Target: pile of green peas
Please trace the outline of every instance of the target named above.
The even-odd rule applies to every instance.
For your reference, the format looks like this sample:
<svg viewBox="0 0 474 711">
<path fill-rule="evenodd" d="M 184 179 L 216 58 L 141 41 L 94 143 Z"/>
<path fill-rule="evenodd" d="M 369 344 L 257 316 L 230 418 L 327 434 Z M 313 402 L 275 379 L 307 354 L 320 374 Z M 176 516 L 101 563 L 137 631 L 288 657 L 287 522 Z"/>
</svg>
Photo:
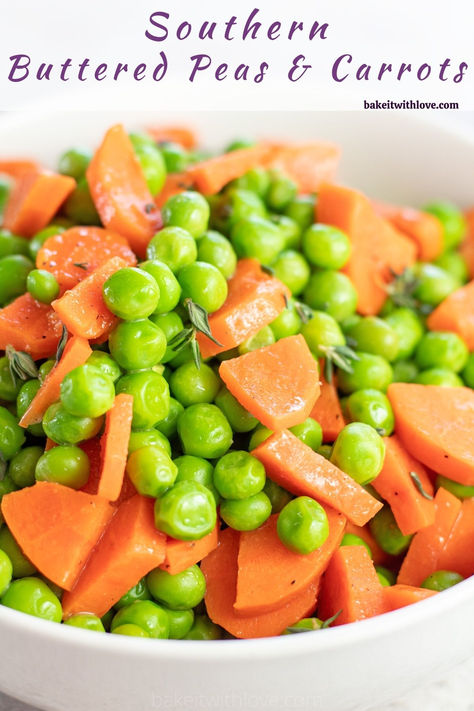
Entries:
<svg viewBox="0 0 474 711">
<path fill-rule="evenodd" d="M 95 346 L 87 363 L 70 372 L 63 381 L 59 400 L 47 409 L 42 422 L 24 430 L 17 425 L 54 363 L 52 358 L 37 364 L 39 374 L 23 381 L 12 377 L 7 356 L 0 357 L 0 449 L 6 474 L 0 480 L 0 496 L 43 480 L 81 489 L 89 479 L 90 463 L 80 443 L 101 434 L 105 415 L 119 392 L 133 395 L 133 418 L 126 474 L 140 494 L 155 499 L 155 527 L 172 537 L 191 542 L 212 532 L 218 519 L 238 531 L 254 531 L 273 514 L 278 515 L 277 530 L 282 544 L 299 555 L 316 551 L 329 536 L 328 520 L 322 505 L 307 496 L 295 497 L 267 477 L 263 466 L 250 452 L 272 434 L 234 398 L 218 376 L 219 362 L 301 332 L 316 358 L 332 359 L 342 348 L 352 348 L 354 357 L 336 373 L 346 424 L 334 443 L 324 442 L 320 424 L 311 418 L 290 429 L 300 440 L 335 464 L 366 488 L 382 469 L 385 437 L 394 431 L 394 414 L 385 392 L 392 381 L 474 387 L 474 356 L 457 334 L 426 331 L 426 314 L 469 278 L 466 265 L 458 249 L 465 230 L 462 214 L 452 205 L 438 202 L 426 207 L 443 224 L 445 249 L 435 263 L 418 263 L 411 271 L 412 289 L 407 300 L 392 292 L 378 316 L 363 317 L 357 314 L 357 293 L 343 269 L 351 255 L 351 242 L 341 230 L 315 221 L 316 195 L 300 195 L 294 181 L 279 171 L 254 168 L 210 198 L 190 190 L 170 198 L 162 210 L 164 227 L 149 242 L 145 262 L 115 272 L 103 287 L 104 302 L 120 320 L 105 345 Z M 95 631 L 141 637 L 206 640 L 222 638 L 224 632 L 209 620 L 202 605 L 206 582 L 197 564 L 174 576 L 158 568 L 136 584 L 102 619 L 86 612 L 70 617 L 65 624 Z M 254 257 L 287 286 L 292 296 L 278 318 L 235 349 L 197 365 L 191 342 L 196 330 L 188 305 L 192 302 L 211 315 L 223 305 L 238 258 Z M 64 153 L 59 162 L 59 172 L 74 177 L 78 185 L 52 223 L 29 241 L 0 228 L 0 308 L 26 292 L 41 303 L 50 304 L 60 293 L 55 276 L 34 266 L 37 253 L 47 238 L 75 225 L 101 225 L 90 193 L 85 172 L 93 154 L 79 147 Z M 52 621 L 61 621 L 61 590 L 39 574 L 23 554 L 0 515 L 0 597 L 3 605 Z M 200 157 L 173 143 L 157 144 L 145 134 L 129 135 L 151 193 L 159 194 L 168 173 L 183 171 Z M 402 535 L 387 504 L 369 524 L 377 544 L 394 559 L 393 568 L 375 567 L 382 585 L 394 585 L 398 557 L 406 551 L 412 537 Z M 453 571 L 437 571 L 422 584 L 439 591 L 462 579 Z M 474 496 L 474 490 L 439 476 L 437 482 L 462 499 Z M 346 533 L 341 545 L 362 545 L 372 554 L 365 539 Z M 0 179 L 0 215 L 10 190 L 9 181 Z M 174 346 L 176 338 L 186 330 L 192 335 L 181 349 Z M 312 618 L 296 623 L 308 629 L 318 629 Z M 57 446 L 44 452 L 44 439 L 47 435 Z M 226 150 L 243 147 L 238 141 Z"/>
</svg>

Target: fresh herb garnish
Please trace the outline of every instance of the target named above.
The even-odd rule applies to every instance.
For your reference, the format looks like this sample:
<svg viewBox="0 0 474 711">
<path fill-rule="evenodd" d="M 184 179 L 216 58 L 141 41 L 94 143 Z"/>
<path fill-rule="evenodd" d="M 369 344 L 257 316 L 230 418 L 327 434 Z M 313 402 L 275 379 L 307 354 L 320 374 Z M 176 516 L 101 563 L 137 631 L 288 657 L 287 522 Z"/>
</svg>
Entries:
<svg viewBox="0 0 474 711">
<path fill-rule="evenodd" d="M 400 273 L 396 272 L 390 268 L 390 273 L 393 279 L 390 283 L 385 285 L 385 290 L 391 299 L 394 305 L 398 307 L 405 307 L 415 309 L 419 308 L 420 304 L 419 300 L 415 298 L 414 293 L 419 286 L 420 282 L 411 269 L 407 268 Z"/>
<path fill-rule="evenodd" d="M 342 612 L 342 609 L 338 610 L 333 616 L 329 618 L 322 622 L 321 629 L 325 629 L 329 627 L 339 616 Z"/>
<path fill-rule="evenodd" d="M 416 487 L 421 495 L 425 498 L 429 500 L 433 500 L 433 496 L 428 493 L 424 488 L 419 476 L 416 472 L 412 471 L 409 472 L 410 476 Z"/>
<path fill-rule="evenodd" d="M 58 345 L 55 358 L 56 364 L 58 363 L 61 358 L 68 339 L 68 333 L 66 327 L 62 324 L 62 333 Z"/>
<path fill-rule="evenodd" d="M 360 360 L 359 356 L 347 345 L 339 345 L 337 346 L 319 346 L 319 350 L 325 359 L 324 372 L 325 379 L 328 383 L 332 383 L 334 366 L 350 374 L 353 373 L 352 362 Z"/>
<path fill-rule="evenodd" d="M 272 267 L 265 265 L 261 265 L 261 270 L 266 274 L 270 276 L 274 276 L 275 275 L 275 271 Z"/>
<path fill-rule="evenodd" d="M 145 212 L 146 214 L 150 214 L 155 211 L 157 210 L 157 208 L 156 204 L 152 203 L 147 203 L 145 206 Z"/>
<path fill-rule="evenodd" d="M 87 262 L 80 262 L 78 263 L 73 263 L 73 267 L 74 266 L 83 270 L 87 270 L 89 267 L 89 266 Z"/>
<path fill-rule="evenodd" d="M 301 319 L 303 323 L 307 323 L 310 321 L 314 314 L 313 310 L 307 305 L 301 302 L 295 301 L 295 310 Z"/>
<path fill-rule="evenodd" d="M 38 370 L 34 361 L 30 355 L 22 351 L 16 351 L 14 347 L 10 345 L 7 345 L 5 351 L 6 356 L 8 360 L 9 370 L 13 383 L 16 384 L 18 380 L 25 381 L 38 377 Z"/>
<path fill-rule="evenodd" d="M 198 343 L 196 337 L 197 333 L 202 333 L 219 346 L 223 345 L 213 337 L 210 327 L 207 310 L 190 299 L 191 298 L 185 298 L 184 305 L 188 312 L 190 325 L 183 329 L 170 340 L 168 344 L 174 352 L 178 352 L 187 345 L 190 345 L 194 361 L 199 370 L 201 363 L 201 355 Z"/>
<path fill-rule="evenodd" d="M 301 627 L 295 625 L 287 627 L 285 631 L 286 633 L 295 634 L 310 632 L 318 630 L 322 628 L 322 624 L 320 620 L 316 618 L 311 618 L 311 626 Z"/>
</svg>

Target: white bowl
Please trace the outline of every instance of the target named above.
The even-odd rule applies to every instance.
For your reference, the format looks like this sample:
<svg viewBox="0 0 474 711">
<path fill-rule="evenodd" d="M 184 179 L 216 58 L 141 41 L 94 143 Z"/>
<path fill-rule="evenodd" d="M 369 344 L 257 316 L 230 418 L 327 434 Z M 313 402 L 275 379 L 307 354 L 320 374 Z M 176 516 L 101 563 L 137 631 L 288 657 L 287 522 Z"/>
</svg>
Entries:
<svg viewBox="0 0 474 711">
<path fill-rule="evenodd" d="M 356 711 L 380 705 L 433 678 L 474 653 L 474 578 L 426 601 L 370 620 L 314 633 L 259 640 L 209 642 L 147 640 L 100 634 L 56 625 L 0 607 L 0 687 L 4 692 L 48 711 L 141 711 L 195 709 L 226 711 L 230 709 Z M 218 145 L 239 134 L 307 139 L 321 137 L 338 141 L 345 150 L 341 178 L 375 197 L 419 205 L 430 199 L 449 198 L 464 206 L 474 201 L 474 142 L 471 137 L 420 120 L 412 115 L 356 113 L 190 114 L 179 119 L 196 126 L 205 144 Z M 53 166 L 58 154 L 68 146 L 95 144 L 108 124 L 122 119 L 131 129 L 150 123 L 177 119 L 171 115 L 89 113 L 45 115 L 4 116 L 0 121 L 0 155 L 32 155 Z"/>
</svg>

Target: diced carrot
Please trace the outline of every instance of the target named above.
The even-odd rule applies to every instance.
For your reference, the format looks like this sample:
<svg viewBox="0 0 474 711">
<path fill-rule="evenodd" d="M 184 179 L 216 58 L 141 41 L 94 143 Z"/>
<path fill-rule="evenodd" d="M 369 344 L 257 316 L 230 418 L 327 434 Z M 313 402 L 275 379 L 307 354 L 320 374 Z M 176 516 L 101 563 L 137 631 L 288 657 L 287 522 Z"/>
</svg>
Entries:
<svg viewBox="0 0 474 711">
<path fill-rule="evenodd" d="M 465 214 L 467 225 L 467 232 L 464 240 L 460 247 L 460 251 L 466 262 L 471 279 L 474 279 L 474 207 Z"/>
<path fill-rule="evenodd" d="M 88 339 L 97 339 L 111 332 L 118 322 L 118 318 L 108 310 L 103 298 L 103 287 L 108 278 L 117 271 L 127 266 L 127 262 L 120 257 L 113 257 L 72 288 L 64 293 L 60 298 L 52 302 L 52 307 L 68 330 L 73 335 Z"/>
<path fill-rule="evenodd" d="M 363 546 L 344 546 L 337 549 L 333 555 L 322 582 L 318 608 L 318 616 L 322 619 L 328 619 L 341 611 L 333 623 L 334 626 L 340 625 L 372 617 L 382 613 L 384 609 L 382 595 L 382 587 L 371 559 Z"/>
<path fill-rule="evenodd" d="M 193 187 L 193 182 L 190 176 L 186 173 L 173 173 L 167 175 L 165 183 L 161 191 L 155 197 L 155 203 L 158 208 L 162 208 L 169 198 L 170 198 Z"/>
<path fill-rule="evenodd" d="M 307 495 L 341 512 L 351 521 L 357 525 L 362 526 L 370 520 L 382 507 L 382 503 L 373 497 L 353 479 L 322 456 L 318 454 L 289 431 L 283 430 L 272 435 L 255 449 L 251 453 L 264 464 L 268 477 L 295 495 Z"/>
<path fill-rule="evenodd" d="M 372 203 L 377 214 L 389 221 L 394 227 L 412 240 L 416 246 L 418 251 L 418 259 L 425 261 L 432 261 L 438 257 L 443 250 L 443 228 L 440 221 L 434 215 L 409 207 L 403 207 L 382 203 Z"/>
<path fill-rule="evenodd" d="M 440 568 L 440 562 L 443 550 L 452 531 L 456 520 L 461 508 L 461 501 L 442 487 L 437 490 L 435 501 L 435 519 L 434 523 L 418 532 L 412 540 L 401 566 L 397 581 L 399 583 L 415 586 L 420 586 L 426 578 Z"/>
<path fill-rule="evenodd" d="M 217 345 L 203 334 L 198 334 L 198 341 L 203 358 L 207 358 L 235 347 L 241 344 L 275 319 L 285 309 L 285 297 L 289 298 L 290 293 L 286 286 L 277 279 L 263 272 L 257 260 L 253 259 L 242 259 L 238 261 L 235 273 L 228 283 L 228 295 L 224 305 L 210 316 L 209 321 L 211 331 L 214 337 L 222 346 Z"/>
<path fill-rule="evenodd" d="M 132 267 L 136 264 L 136 259 L 125 238 L 116 233 L 96 227 L 86 227 L 80 226 L 71 228 L 60 234 L 51 237 L 47 239 L 38 253 L 36 263 L 37 269 L 43 269 L 50 272 L 55 276 L 63 291 L 72 288 L 113 257 L 119 257 Z"/>
<path fill-rule="evenodd" d="M 81 491 L 91 494 L 97 494 L 101 468 L 101 446 L 99 436 L 80 443 L 78 446 L 86 453 L 89 459 L 90 468 L 88 481 L 86 483 L 81 489 Z"/>
<path fill-rule="evenodd" d="M 35 161 L 26 159 L 9 159 L 5 160 L 0 160 L 0 174 L 4 174 L 14 179 L 18 179 L 29 173 L 38 173 L 40 169 L 39 165 Z"/>
<path fill-rule="evenodd" d="M 168 142 L 177 143 L 187 150 L 191 150 L 195 148 L 197 144 L 197 139 L 195 133 L 190 129 L 186 127 L 174 125 L 167 126 L 148 126 L 147 131 L 157 143 L 163 143 Z"/>
<path fill-rule="evenodd" d="M 467 499 L 462 502 L 461 509 L 451 531 L 451 533 L 441 553 L 439 561 L 439 569 L 454 571 L 466 578 L 474 574 L 474 498 Z"/>
<path fill-rule="evenodd" d="M 319 579 L 324 572 L 334 551 L 340 545 L 346 520 L 344 516 L 327 506 L 326 511 L 329 523 L 329 536 L 322 546 L 309 555 L 302 555 L 292 552 L 281 543 L 277 531 L 278 514 L 273 515 L 258 529 L 241 533 L 238 560 L 238 571 L 236 597 L 234 608 L 237 614 L 247 617 L 272 611 L 291 601 L 315 579 Z"/>
<path fill-rule="evenodd" d="M 39 482 L 33 486 L 24 488 L 3 497 L 1 507 L 3 515 L 10 530 L 23 552 L 38 570 L 50 580 L 64 589 L 71 590 L 89 556 L 113 515 L 113 509 L 105 499 L 87 494 L 55 483 Z"/>
<path fill-rule="evenodd" d="M 41 422 L 44 414 L 50 405 L 59 400 L 60 394 L 60 386 L 64 378 L 70 371 L 86 362 L 92 351 L 87 340 L 77 337 L 73 337 L 67 343 L 60 360 L 52 369 L 48 374 L 42 384 L 19 423 L 23 428 Z"/>
<path fill-rule="evenodd" d="M 384 612 L 388 612 L 394 610 L 399 609 L 404 607 L 429 598 L 437 594 L 437 591 L 401 584 L 397 584 L 392 586 L 384 587 L 382 591 L 382 595 L 384 606 Z"/>
<path fill-rule="evenodd" d="M 394 558 L 381 549 L 372 534 L 368 525 L 362 526 L 357 526 L 351 522 L 347 521 L 344 533 L 356 535 L 364 540 L 371 550 L 372 555 L 372 559 L 375 565 L 390 565 Z"/>
<path fill-rule="evenodd" d="M 311 614 L 315 610 L 318 587 L 318 581 L 313 581 L 292 600 L 276 610 L 251 617 L 238 616 L 233 606 L 235 601 L 238 569 L 239 533 L 230 527 L 221 532 L 219 544 L 201 563 L 201 569 L 206 579 L 206 589 L 205 602 L 208 614 L 212 621 L 221 626 L 235 637 L 244 639 L 277 636 L 288 626 Z"/>
<path fill-rule="evenodd" d="M 433 495 L 433 486 L 430 478 L 424 466 L 410 455 L 400 442 L 397 436 L 385 437 L 385 456 L 383 468 L 372 484 L 375 489 L 389 504 L 399 527 L 404 535 L 410 535 L 433 523 L 435 518 L 435 509 L 433 500 L 427 499 Z M 416 484 L 412 474 L 417 476 L 426 495 L 422 494 Z"/>
<path fill-rule="evenodd" d="M 257 418 L 263 425 L 273 430 L 278 430 L 299 424 L 309 417 L 320 391 L 318 363 L 312 355 L 302 334 L 283 338 L 270 345 L 222 362 L 219 369 L 219 374 L 229 390 L 244 408 Z"/>
<path fill-rule="evenodd" d="M 55 447 L 58 446 L 55 442 L 48 437 L 46 439 L 44 450 L 46 452 Z"/>
<path fill-rule="evenodd" d="M 341 153 L 340 148 L 334 144 L 320 141 L 315 141 L 306 143 L 297 143 L 271 144 L 272 149 L 265 163 L 266 167 L 278 170 L 284 173 L 296 182 L 300 193 L 316 193 L 323 182 L 331 182 L 335 177 Z"/>
<path fill-rule="evenodd" d="M 115 501 L 119 498 L 123 485 L 133 414 L 133 396 L 123 393 L 116 396 L 113 406 L 106 414 L 105 430 L 101 440 L 102 464 L 98 491 L 99 495 L 110 501 Z"/>
<path fill-rule="evenodd" d="M 358 295 L 358 311 L 364 315 L 374 315 L 378 313 L 387 297 L 386 286 L 393 278 L 393 274 L 398 274 L 415 262 L 417 250 L 413 242 L 397 230 L 388 222 L 376 214 L 368 199 L 360 193 L 345 187 L 328 184 L 323 184 L 318 192 L 317 211 L 318 222 L 335 226 L 347 233 L 352 245 L 351 256 L 344 269 L 356 288 Z"/>
<path fill-rule="evenodd" d="M 56 351 L 61 334 L 61 325 L 56 315 L 50 306 L 36 301 L 28 292 L 16 299 L 0 311 L 0 350 L 5 350 L 7 345 L 12 345 L 15 349 L 29 353 L 34 360 L 51 357 Z"/>
<path fill-rule="evenodd" d="M 251 147 L 239 149 L 207 160 L 190 167 L 187 172 L 200 192 L 206 195 L 212 195 L 217 193 L 226 185 L 233 180 L 240 177 L 250 170 L 264 163 L 266 158 L 272 153 L 272 148 L 265 144 L 259 144 Z"/>
<path fill-rule="evenodd" d="M 74 588 L 63 596 L 62 603 L 64 617 L 86 611 L 101 617 L 132 587 L 145 575 L 163 562 L 165 554 L 166 537 L 155 528 L 153 511 L 154 503 L 153 499 L 136 495 L 121 505 L 89 560 Z"/>
<path fill-rule="evenodd" d="M 17 180 L 9 196 L 4 215 L 4 226 L 12 232 L 26 237 L 30 237 L 47 226 L 65 200 L 74 189 L 76 184 L 74 179 L 68 176 L 61 175 L 46 171 L 24 173 Z"/>
<path fill-rule="evenodd" d="M 468 284 L 458 289 L 445 298 L 428 317 L 427 321 L 428 329 L 442 331 L 451 331 L 456 333 L 463 339 L 470 350 L 474 350 L 474 280 Z"/>
<path fill-rule="evenodd" d="M 86 173 L 94 203 L 104 226 L 125 236 L 132 248 L 141 258 L 145 256 L 147 244 L 161 225 L 161 215 L 154 202 L 132 144 L 122 125 L 116 125 L 109 129 L 89 165 Z"/>
<path fill-rule="evenodd" d="M 432 470 L 467 486 L 474 486 L 474 455 L 473 442 L 474 420 L 474 391 L 469 388 L 399 383 L 394 383 L 389 386 L 387 393 L 394 411 L 396 433 L 409 453 Z"/>
<path fill-rule="evenodd" d="M 323 441 L 333 443 L 345 424 L 343 415 L 336 386 L 335 377 L 333 377 L 333 382 L 329 383 L 325 380 L 323 366 L 321 361 L 320 368 L 320 377 L 321 385 L 320 394 L 309 416 L 318 421 L 321 426 L 323 433 Z"/>
<path fill-rule="evenodd" d="M 191 566 L 198 563 L 217 547 L 219 539 L 219 526 L 217 524 L 213 531 L 202 538 L 194 541 L 185 541 L 168 538 L 166 544 L 166 554 L 164 562 L 159 567 L 169 572 L 172 576 L 182 572 Z"/>
</svg>

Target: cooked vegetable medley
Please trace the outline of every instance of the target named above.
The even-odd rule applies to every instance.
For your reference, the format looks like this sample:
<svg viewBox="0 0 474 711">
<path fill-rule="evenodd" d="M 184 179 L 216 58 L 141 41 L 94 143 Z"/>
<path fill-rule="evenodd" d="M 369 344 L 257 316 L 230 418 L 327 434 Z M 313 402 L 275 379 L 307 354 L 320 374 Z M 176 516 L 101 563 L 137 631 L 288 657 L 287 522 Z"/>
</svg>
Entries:
<svg viewBox="0 0 474 711">
<path fill-rule="evenodd" d="M 109 129 L 96 152 L 74 147 L 62 155 L 54 173 L 25 158 L 0 160 L 0 565 L 0 604 L 44 619 L 89 630 L 138 637 L 201 640 L 262 637 L 314 631 L 371 617 L 426 599 L 474 575 L 474 211 L 464 214 L 451 203 L 436 202 L 419 209 L 377 203 L 335 181 L 339 149 L 328 143 L 235 142 L 222 154 L 210 156 L 198 150 L 193 132 L 171 125 L 128 135 L 120 124 Z"/>
</svg>

